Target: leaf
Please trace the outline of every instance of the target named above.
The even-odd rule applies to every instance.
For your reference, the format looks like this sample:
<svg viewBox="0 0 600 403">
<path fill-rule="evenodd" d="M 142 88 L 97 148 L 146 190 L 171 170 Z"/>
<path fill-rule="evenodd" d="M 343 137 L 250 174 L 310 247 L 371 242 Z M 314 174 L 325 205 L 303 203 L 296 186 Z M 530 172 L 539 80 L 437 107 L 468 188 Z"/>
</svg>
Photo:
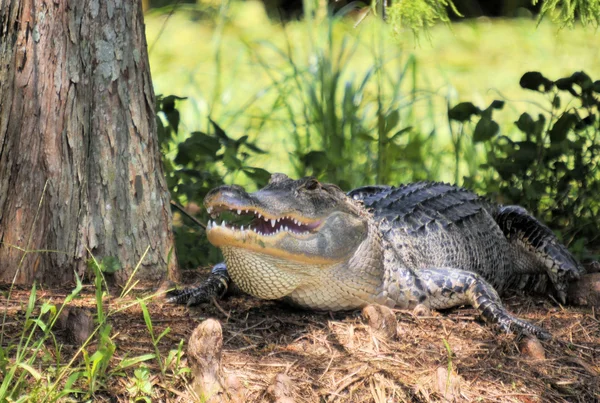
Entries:
<svg viewBox="0 0 600 403">
<path fill-rule="evenodd" d="M 503 109 L 505 102 L 501 100 L 495 100 L 491 103 L 490 108 L 491 108 L 499 110 Z"/>
<path fill-rule="evenodd" d="M 482 111 L 473 104 L 469 102 L 463 102 L 458 104 L 452 108 L 448 111 L 448 115 L 449 119 L 462 122 L 469 121 L 473 115 L 479 115 Z"/>
<path fill-rule="evenodd" d="M 197 161 L 200 157 L 204 156 L 214 160 L 217 152 L 221 149 L 221 144 L 217 138 L 201 132 L 193 132 L 188 139 L 178 145 L 178 152 L 174 162 L 177 164 L 185 165 L 193 161 Z"/>
<path fill-rule="evenodd" d="M 224 153 L 223 156 L 223 162 L 226 167 L 229 171 L 234 171 L 241 168 L 242 167 L 242 163 L 238 157 L 237 158 L 237 154 L 236 149 L 232 148 L 226 148 Z"/>
<path fill-rule="evenodd" d="M 156 337 L 155 343 L 158 343 L 163 337 L 169 333 L 170 333 L 171 329 L 172 328 L 168 327 L 164 329 L 157 338 Z"/>
<path fill-rule="evenodd" d="M 548 92 L 553 88 L 554 84 L 552 81 L 544 77 L 541 73 L 537 72 L 527 72 L 521 77 L 520 82 L 520 86 L 523 88 L 539 92 Z M 543 86 L 543 90 L 539 89 Z"/>
<path fill-rule="evenodd" d="M 243 144 L 247 142 L 248 136 L 249 135 L 243 135 L 235 141 L 236 145 L 238 146 Z"/>
<path fill-rule="evenodd" d="M 515 175 L 521 171 L 521 168 L 516 164 L 512 162 L 504 160 L 496 161 L 491 163 L 503 180 L 507 181 L 507 180 L 511 179 L 512 175 Z"/>
<path fill-rule="evenodd" d="M 387 133 L 391 131 L 394 127 L 396 127 L 400 119 L 400 115 L 398 110 L 396 109 L 395 109 L 385 117 L 385 133 Z"/>
<path fill-rule="evenodd" d="M 493 110 L 497 109 L 498 110 L 502 109 L 504 105 L 504 101 L 496 100 L 494 100 L 485 110 L 481 112 L 482 119 L 483 118 L 492 119 Z"/>
<path fill-rule="evenodd" d="M 599 93 L 600 93 L 600 80 L 598 80 L 594 82 L 592 86 L 594 92 Z"/>
<path fill-rule="evenodd" d="M 523 168 L 527 168 L 535 161 L 538 156 L 538 148 L 535 142 L 529 141 L 524 141 L 515 143 L 519 148 L 511 154 L 517 164 Z"/>
<path fill-rule="evenodd" d="M 564 112 L 560 117 L 554 124 L 549 133 L 550 139 L 552 143 L 559 143 L 565 140 L 569 131 L 572 129 L 577 120 L 576 116 L 570 113 Z"/>
<path fill-rule="evenodd" d="M 221 139 L 223 144 L 228 145 L 229 145 L 233 142 L 227 135 L 223 129 L 215 122 L 211 119 L 209 119 L 209 120 L 213 127 L 215 131 L 216 136 L 220 139 Z"/>
<path fill-rule="evenodd" d="M 540 139 L 543 132 L 545 127 L 546 119 L 544 115 L 540 114 L 538 114 L 538 119 L 535 123 L 535 127 L 534 134 Z"/>
<path fill-rule="evenodd" d="M 27 307 L 25 315 L 25 318 L 29 318 L 31 315 L 35 306 L 36 298 L 36 283 L 34 282 L 29 298 Z"/>
<path fill-rule="evenodd" d="M 534 121 L 528 113 L 523 113 L 515 123 L 518 129 L 523 133 L 533 135 L 535 130 L 535 123 Z"/>
<path fill-rule="evenodd" d="M 254 144 L 249 142 L 247 142 L 243 145 L 249 149 L 254 152 L 260 154 L 266 154 L 267 152 L 261 149 Z"/>
<path fill-rule="evenodd" d="M 582 92 L 587 92 L 591 90 L 592 90 L 594 84 L 593 83 L 591 79 L 585 72 L 581 71 L 577 72 L 575 72 L 571 77 L 571 78 L 575 84 L 576 83 L 582 90 Z"/>
<path fill-rule="evenodd" d="M 119 363 L 115 369 L 116 370 L 123 370 L 142 362 L 154 359 L 157 356 L 153 353 L 149 353 L 135 357 L 129 358 L 125 358 L 119 362 Z"/>
<path fill-rule="evenodd" d="M 583 130 L 588 127 L 594 124 L 596 120 L 596 115 L 591 114 L 589 115 L 583 119 L 582 119 L 577 122 L 576 123 L 574 128 L 578 131 Z"/>
<path fill-rule="evenodd" d="M 32 367 L 28 364 L 24 362 L 19 362 L 17 365 L 28 372 L 34 377 L 36 381 L 38 381 L 42 379 L 42 377 L 41 373 Z"/>
<path fill-rule="evenodd" d="M 327 156 L 325 152 L 323 151 L 311 151 L 300 157 L 302 163 L 307 166 L 312 166 L 323 165 L 323 162 L 326 161 Z"/>
<path fill-rule="evenodd" d="M 243 171 L 248 177 L 254 181 L 259 188 L 265 186 L 268 182 L 270 178 L 271 174 L 267 171 L 261 168 L 247 167 Z"/>
<path fill-rule="evenodd" d="M 414 127 L 410 126 L 408 126 L 398 131 L 391 137 L 389 139 L 390 142 L 401 136 L 403 134 L 410 131 Z"/>
<path fill-rule="evenodd" d="M 496 135 L 499 131 L 499 125 L 494 121 L 488 118 L 482 117 L 477 124 L 474 131 L 473 136 L 473 141 L 477 143 L 477 142 L 481 142 L 486 141 L 490 139 Z"/>
<path fill-rule="evenodd" d="M 162 111 L 166 114 L 174 110 L 175 110 L 175 100 L 184 100 L 188 98 L 184 97 L 181 97 L 173 95 L 169 95 L 169 96 L 164 97 L 161 102 L 162 106 Z"/>
<path fill-rule="evenodd" d="M 561 104 L 561 100 L 559 96 L 558 95 L 554 97 L 552 101 L 552 105 L 554 109 L 559 109 Z"/>
<path fill-rule="evenodd" d="M 101 270 L 105 273 L 112 274 L 118 271 L 122 268 L 118 258 L 111 256 L 106 256 L 106 257 L 102 259 L 102 262 L 100 266 Z"/>
<path fill-rule="evenodd" d="M 165 140 L 168 140 L 167 134 L 168 136 L 168 132 L 165 128 L 163 124 L 162 119 L 158 116 L 156 116 L 157 133 L 159 142 L 161 145 L 167 141 Z"/>
<path fill-rule="evenodd" d="M 172 111 L 166 112 L 165 111 L 165 115 L 169 124 L 169 125 L 173 130 L 176 134 L 178 131 L 178 127 L 180 120 L 180 115 L 178 110 L 174 109 Z"/>
<path fill-rule="evenodd" d="M 579 95 L 574 91 L 573 87 L 574 81 L 572 77 L 568 77 L 566 78 L 562 78 L 555 81 L 555 84 L 558 89 L 564 91 L 568 91 L 572 95 L 576 97 Z"/>
<path fill-rule="evenodd" d="M 65 305 L 72 301 L 81 291 L 83 287 L 81 280 L 77 272 L 74 272 L 74 274 L 76 282 L 76 286 L 66 298 L 64 302 Z"/>
</svg>

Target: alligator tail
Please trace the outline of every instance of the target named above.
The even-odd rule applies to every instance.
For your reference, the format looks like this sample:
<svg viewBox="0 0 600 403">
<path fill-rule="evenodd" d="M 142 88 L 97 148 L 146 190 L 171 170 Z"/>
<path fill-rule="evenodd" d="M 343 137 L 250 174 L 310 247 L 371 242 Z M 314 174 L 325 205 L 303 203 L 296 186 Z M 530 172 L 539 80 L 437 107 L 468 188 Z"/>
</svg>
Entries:
<svg viewBox="0 0 600 403">
<path fill-rule="evenodd" d="M 562 245 L 550 229 L 532 216 L 524 208 L 517 206 L 502 206 L 497 211 L 494 217 L 499 226 L 509 241 L 516 249 L 518 255 L 514 262 L 522 266 L 515 269 L 525 274 L 547 273 L 561 302 L 565 303 L 569 283 L 578 279 L 585 271 L 564 245 Z"/>
</svg>

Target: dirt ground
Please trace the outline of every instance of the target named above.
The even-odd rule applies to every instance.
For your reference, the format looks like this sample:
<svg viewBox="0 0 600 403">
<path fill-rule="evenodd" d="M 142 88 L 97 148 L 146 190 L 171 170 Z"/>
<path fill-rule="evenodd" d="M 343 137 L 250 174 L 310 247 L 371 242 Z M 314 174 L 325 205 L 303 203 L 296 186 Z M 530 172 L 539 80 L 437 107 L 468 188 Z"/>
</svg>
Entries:
<svg viewBox="0 0 600 403">
<path fill-rule="evenodd" d="M 168 304 L 159 298 L 148 304 L 156 335 L 169 326 L 172 330 L 159 344 L 164 356 L 183 339 L 187 341 L 193 330 L 206 318 L 218 319 L 223 328 L 223 347 L 222 368 L 225 376 L 235 376 L 241 385 L 247 402 L 273 401 L 267 390 L 279 373 L 291 378 L 292 402 L 419 402 L 444 401 L 521 402 L 600 402 L 600 318 L 595 308 L 563 307 L 543 297 L 514 296 L 503 300 L 511 312 L 550 331 L 555 338 L 543 344 L 546 359 L 537 359 L 519 351 L 522 344 L 514 335 L 502 334 L 481 322 L 473 309 L 464 308 L 421 316 L 408 311 L 395 311 L 398 337 L 388 341 L 368 326 L 359 312 L 341 313 L 318 313 L 299 310 L 275 301 L 262 301 L 241 294 L 220 301 L 217 306 L 209 304 L 191 308 Z M 115 360 L 152 352 L 152 345 L 139 305 L 111 316 L 116 347 Z M 154 380 L 157 395 L 152 401 L 191 401 L 186 381 L 166 385 L 156 376 Z M 18 318 L 24 311 L 30 291 L 16 289 L 9 303 L 5 335 L 15 335 L 18 330 Z M 107 386 L 107 391 L 99 394 L 97 401 L 129 401 L 125 388 L 126 378 L 114 377 Z M 58 303 L 71 291 L 42 289 L 37 292 L 40 299 Z M 88 285 L 74 305 L 93 308 L 94 289 Z M 63 355 L 68 358 L 78 347 L 65 341 Z M 152 290 L 136 289 L 137 296 L 148 295 Z M 193 282 L 204 278 L 208 273 L 202 273 L 186 282 Z"/>
</svg>

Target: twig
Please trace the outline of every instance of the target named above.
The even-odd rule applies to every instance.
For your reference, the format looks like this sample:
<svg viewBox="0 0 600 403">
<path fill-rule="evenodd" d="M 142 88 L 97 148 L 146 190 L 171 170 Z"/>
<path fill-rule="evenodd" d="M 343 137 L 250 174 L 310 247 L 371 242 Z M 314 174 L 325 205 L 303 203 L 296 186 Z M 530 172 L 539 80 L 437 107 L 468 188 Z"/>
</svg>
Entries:
<svg viewBox="0 0 600 403">
<path fill-rule="evenodd" d="M 206 230 L 206 224 L 202 223 L 198 219 L 194 217 L 185 210 L 184 207 L 173 201 L 171 201 L 171 205 L 181 212 L 184 215 L 191 220 L 196 224 Z"/>
</svg>

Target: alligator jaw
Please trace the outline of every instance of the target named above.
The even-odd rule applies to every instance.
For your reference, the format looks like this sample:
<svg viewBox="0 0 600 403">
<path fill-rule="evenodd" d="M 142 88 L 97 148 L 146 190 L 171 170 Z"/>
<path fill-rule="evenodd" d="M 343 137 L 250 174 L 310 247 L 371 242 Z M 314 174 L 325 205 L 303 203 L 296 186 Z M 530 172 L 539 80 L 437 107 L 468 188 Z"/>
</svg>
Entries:
<svg viewBox="0 0 600 403">
<path fill-rule="evenodd" d="M 265 188 L 253 193 L 247 193 L 243 188 L 233 185 L 225 185 L 210 191 L 205 198 L 204 203 L 208 213 L 215 217 L 218 221 L 211 221 L 207 227 L 207 237 L 212 244 L 220 248 L 238 248 L 277 258 L 279 266 L 286 268 L 287 262 L 309 266 L 328 266 L 348 261 L 354 254 L 357 248 L 367 237 L 367 218 L 352 201 L 348 199 L 343 191 L 332 185 L 322 185 L 313 178 L 305 178 L 295 181 L 278 174 Z"/>
<path fill-rule="evenodd" d="M 294 238 L 300 241 L 309 241 L 316 236 L 324 220 L 312 220 L 298 219 L 296 215 L 288 215 L 281 217 L 276 217 L 255 207 L 245 206 L 229 206 L 222 204 L 218 205 L 207 205 L 207 212 L 216 219 L 208 221 L 206 231 L 208 239 L 215 247 L 239 247 L 257 252 L 264 253 L 284 259 L 299 260 L 305 263 L 318 264 L 330 264 L 336 260 L 317 256 L 300 256 L 277 246 L 287 238 Z M 235 219 L 243 217 L 251 218 L 249 225 L 240 225 L 235 223 Z M 235 217 L 231 222 L 221 219 L 221 215 L 226 212 Z"/>
<path fill-rule="evenodd" d="M 269 236 L 275 236 L 283 232 L 298 236 L 304 236 L 317 231 L 323 220 L 309 220 L 304 218 L 300 218 L 296 215 L 286 215 L 278 217 L 263 211 L 255 207 L 243 206 L 228 206 L 223 204 L 214 206 L 211 205 L 207 206 L 207 211 L 214 219 L 219 218 L 223 212 L 228 212 L 237 217 L 249 216 L 253 219 L 251 223 L 244 228 L 244 226 L 237 225 L 233 222 L 227 223 L 224 219 L 211 221 L 207 224 L 207 230 L 217 229 L 221 227 L 229 229 L 233 231 L 242 233 L 248 231 L 264 237 Z"/>
</svg>

